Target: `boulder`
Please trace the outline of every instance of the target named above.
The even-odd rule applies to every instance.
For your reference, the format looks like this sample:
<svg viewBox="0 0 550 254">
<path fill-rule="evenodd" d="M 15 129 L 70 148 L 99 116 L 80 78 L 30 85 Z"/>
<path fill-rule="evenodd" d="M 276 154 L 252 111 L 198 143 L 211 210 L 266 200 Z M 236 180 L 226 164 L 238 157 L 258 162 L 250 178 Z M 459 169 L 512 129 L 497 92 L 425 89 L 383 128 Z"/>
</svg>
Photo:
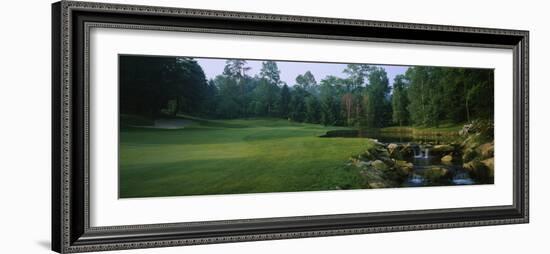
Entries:
<svg viewBox="0 0 550 254">
<path fill-rule="evenodd" d="M 473 124 L 465 124 L 461 130 L 459 131 L 459 135 L 461 136 L 465 136 L 469 134 L 470 132 L 470 130 L 473 126 Z"/>
<path fill-rule="evenodd" d="M 432 168 L 425 169 L 422 175 L 426 180 L 427 181 L 432 184 L 438 184 L 442 183 L 447 182 L 450 180 L 451 176 L 450 172 L 446 168 L 438 167 L 430 167 Z"/>
<path fill-rule="evenodd" d="M 392 143 L 387 146 L 387 147 L 391 154 L 391 150 L 392 151 L 396 149 L 399 148 L 399 145 L 394 143 Z"/>
<path fill-rule="evenodd" d="M 379 147 L 375 149 L 373 149 L 375 150 L 370 152 L 376 154 L 375 157 L 378 160 L 380 160 L 385 163 L 391 166 L 393 165 L 393 161 L 391 158 L 390 154 L 386 148 L 384 147 Z"/>
<path fill-rule="evenodd" d="M 475 167 L 476 162 L 477 163 L 479 163 L 479 161 L 473 160 L 475 161 L 466 162 L 468 163 L 463 163 L 463 168 L 469 171 L 473 171 Z"/>
<path fill-rule="evenodd" d="M 411 144 L 407 143 L 408 144 L 403 145 L 400 150 L 400 154 L 405 158 L 412 158 L 414 156 L 414 152 L 413 148 Z"/>
<path fill-rule="evenodd" d="M 388 151 L 385 147 L 379 147 L 375 149 L 377 156 L 389 157 L 390 155 Z"/>
<path fill-rule="evenodd" d="M 359 158 L 363 160 L 375 160 L 376 158 L 376 156 L 372 154 L 368 149 L 367 151 L 366 151 L 359 155 Z"/>
<path fill-rule="evenodd" d="M 403 173 L 408 174 L 412 172 L 414 167 L 413 163 L 401 160 L 396 160 L 395 162 L 395 166 L 403 172 Z"/>
<path fill-rule="evenodd" d="M 470 175 L 481 183 L 493 183 L 494 175 L 494 165 L 492 170 L 489 166 L 485 165 L 491 162 L 488 161 L 484 162 L 482 162 L 477 160 L 473 160 L 473 161 L 463 164 L 463 168 L 469 171 Z"/>
<path fill-rule="evenodd" d="M 361 168 L 370 166 L 371 164 L 371 162 L 370 161 L 356 160 L 355 160 L 353 164 L 354 165 L 357 167 Z"/>
<path fill-rule="evenodd" d="M 399 148 L 400 150 L 400 145 L 399 145 L 392 143 L 387 146 L 387 148 L 388 152 L 390 156 L 390 157 L 394 158 L 398 156 Z"/>
<path fill-rule="evenodd" d="M 385 170 L 389 169 L 389 166 L 384 163 L 384 162 L 380 160 L 376 160 L 374 161 L 373 161 L 371 165 L 376 169 L 379 170 Z"/>
<path fill-rule="evenodd" d="M 430 152 L 439 153 L 449 153 L 454 151 L 455 149 L 452 145 L 448 145 L 445 144 L 441 145 L 436 145 L 431 148 Z"/>
<path fill-rule="evenodd" d="M 476 150 L 471 148 L 466 148 L 468 149 L 464 149 L 462 157 L 463 162 L 469 162 L 475 159 L 478 155 L 477 151 Z"/>
<path fill-rule="evenodd" d="M 442 162 L 448 164 L 452 163 L 452 162 L 454 159 L 452 154 L 448 154 L 448 155 L 443 156 L 441 159 Z"/>
<path fill-rule="evenodd" d="M 479 146 L 479 151 L 483 159 L 484 158 L 489 158 L 494 156 L 494 143 L 492 142 L 488 143 L 485 143 Z"/>
<path fill-rule="evenodd" d="M 393 181 L 387 177 L 383 171 L 375 169 L 374 167 L 370 167 L 368 168 L 360 171 L 360 173 L 363 178 L 364 182 L 364 186 L 368 188 L 380 188 L 393 187 L 398 186 L 398 183 Z"/>
<path fill-rule="evenodd" d="M 494 157 L 490 158 L 480 161 L 482 162 L 480 163 L 482 163 L 489 168 L 490 172 L 490 175 L 494 175 Z"/>
<path fill-rule="evenodd" d="M 385 145 L 377 140 L 378 139 L 370 139 L 373 143 L 375 146 L 380 146 L 385 147 Z"/>
<path fill-rule="evenodd" d="M 350 164 L 360 169 L 360 174 L 362 178 L 362 186 L 369 188 L 375 188 L 396 187 L 401 186 L 402 182 L 406 179 L 413 166 L 412 163 L 408 163 L 405 161 L 399 161 L 399 166 L 397 165 L 395 160 L 390 157 L 388 146 L 394 151 L 400 149 L 402 145 L 395 144 L 391 145 L 384 145 L 378 142 L 373 142 L 373 145 L 367 150 L 361 154 L 350 158 Z M 341 187 L 345 189 L 346 185 Z"/>
<path fill-rule="evenodd" d="M 473 135 L 469 135 L 460 145 L 466 149 L 474 149 L 481 145 L 480 144 L 479 138 L 480 140 L 480 133 L 477 133 Z"/>
<path fill-rule="evenodd" d="M 414 151 L 411 145 L 409 144 L 393 144 L 393 143 L 388 145 L 387 149 L 389 154 L 389 157 L 392 158 L 399 160 L 403 160 L 411 158 L 414 156 Z"/>
</svg>

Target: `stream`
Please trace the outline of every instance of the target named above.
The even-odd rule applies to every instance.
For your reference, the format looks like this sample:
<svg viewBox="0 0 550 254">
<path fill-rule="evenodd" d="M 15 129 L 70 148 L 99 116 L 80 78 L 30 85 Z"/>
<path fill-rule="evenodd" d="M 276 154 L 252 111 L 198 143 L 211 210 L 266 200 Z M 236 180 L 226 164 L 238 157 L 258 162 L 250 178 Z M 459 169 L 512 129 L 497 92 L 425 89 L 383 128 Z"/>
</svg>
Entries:
<svg viewBox="0 0 550 254">
<path fill-rule="evenodd" d="M 422 145 L 416 145 L 414 150 L 415 154 L 413 158 L 406 161 L 413 163 L 413 172 L 403 184 L 403 186 L 426 186 L 428 185 L 423 176 L 424 170 L 434 167 L 446 168 L 451 173 L 452 177 L 446 185 L 467 185 L 476 184 L 475 180 L 471 178 L 467 170 L 462 167 L 462 162 L 442 163 L 440 156 L 430 155 L 430 148 L 426 148 Z M 415 144 L 413 140 L 410 144 Z M 395 143 L 394 141 L 389 143 Z"/>
<path fill-rule="evenodd" d="M 414 150 L 414 156 L 405 160 L 413 164 L 413 171 L 409 176 L 402 184 L 402 186 L 410 187 L 417 186 L 433 186 L 423 176 L 425 170 L 435 167 L 447 169 L 451 176 L 448 182 L 440 183 L 440 185 L 470 185 L 478 183 L 471 178 L 467 170 L 463 168 L 462 161 L 457 161 L 446 163 L 441 162 L 441 155 L 430 154 L 430 147 L 439 144 L 448 144 L 455 137 L 450 137 L 438 135 L 430 135 L 414 136 L 409 133 L 376 133 L 360 132 L 351 130 L 349 131 L 330 131 L 322 137 L 334 137 L 365 138 L 375 139 L 387 145 L 392 143 L 397 144 L 410 144 Z"/>
</svg>

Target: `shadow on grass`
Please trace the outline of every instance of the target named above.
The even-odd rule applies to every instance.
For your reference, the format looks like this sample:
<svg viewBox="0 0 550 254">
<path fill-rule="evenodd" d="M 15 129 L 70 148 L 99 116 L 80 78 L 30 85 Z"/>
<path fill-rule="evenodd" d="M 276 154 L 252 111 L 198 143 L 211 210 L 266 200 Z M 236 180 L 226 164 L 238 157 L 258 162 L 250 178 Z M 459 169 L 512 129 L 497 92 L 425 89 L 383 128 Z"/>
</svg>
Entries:
<svg viewBox="0 0 550 254">
<path fill-rule="evenodd" d="M 183 163 L 162 163 L 142 164 L 137 166 L 124 168 L 120 172 L 119 186 L 120 190 L 120 198 L 181 196 L 192 195 L 234 194 L 255 193 L 335 190 L 336 188 L 356 189 L 360 188 L 360 181 L 358 172 L 331 164 L 345 164 L 323 159 L 310 163 L 306 162 L 298 163 L 281 161 L 277 159 L 261 162 L 255 158 L 236 158 L 234 159 L 199 160 L 190 160 Z"/>
</svg>

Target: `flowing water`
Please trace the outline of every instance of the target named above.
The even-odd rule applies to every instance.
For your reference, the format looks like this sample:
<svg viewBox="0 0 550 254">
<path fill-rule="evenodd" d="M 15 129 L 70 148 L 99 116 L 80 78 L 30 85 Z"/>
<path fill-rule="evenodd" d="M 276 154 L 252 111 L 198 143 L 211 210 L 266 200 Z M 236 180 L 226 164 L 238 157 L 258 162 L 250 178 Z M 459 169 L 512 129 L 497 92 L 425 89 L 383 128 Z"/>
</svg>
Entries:
<svg viewBox="0 0 550 254">
<path fill-rule="evenodd" d="M 430 154 L 430 148 L 410 142 L 412 143 L 414 148 L 414 157 L 406 161 L 413 163 L 413 172 L 403 184 L 405 186 L 425 186 L 430 185 L 423 176 L 425 170 L 435 167 L 448 169 L 452 177 L 446 182 L 440 183 L 443 185 L 467 185 L 476 184 L 475 180 L 471 178 L 468 172 L 462 166 L 462 162 L 442 163 L 440 156 Z"/>
<path fill-rule="evenodd" d="M 382 143 L 388 144 L 392 143 L 397 144 L 409 144 L 413 147 L 414 155 L 412 158 L 406 159 L 406 161 L 413 163 L 413 170 L 407 179 L 403 182 L 403 186 L 429 186 L 434 184 L 427 181 L 424 176 L 424 171 L 434 167 L 447 169 L 451 176 L 448 182 L 440 182 L 439 185 L 467 185 L 476 184 L 476 181 L 470 177 L 468 171 L 463 168 L 461 161 L 455 161 L 451 163 L 445 163 L 441 162 L 441 155 L 430 154 L 430 146 L 438 144 L 448 144 L 454 137 L 443 136 L 439 135 L 430 135 L 414 136 L 408 133 L 375 133 L 352 131 L 335 131 L 329 132 L 322 137 L 333 137 L 368 138 L 375 139 Z"/>
</svg>

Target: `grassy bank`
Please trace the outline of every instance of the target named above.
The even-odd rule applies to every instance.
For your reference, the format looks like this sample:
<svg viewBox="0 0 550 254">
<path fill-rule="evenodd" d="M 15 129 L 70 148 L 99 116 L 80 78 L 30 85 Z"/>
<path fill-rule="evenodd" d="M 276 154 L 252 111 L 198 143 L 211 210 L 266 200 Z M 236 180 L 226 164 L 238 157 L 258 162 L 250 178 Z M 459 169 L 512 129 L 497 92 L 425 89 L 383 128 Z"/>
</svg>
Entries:
<svg viewBox="0 0 550 254">
<path fill-rule="evenodd" d="M 380 132 L 385 133 L 403 133 L 413 135 L 430 135 L 453 136 L 458 136 L 460 131 L 465 124 L 443 124 L 438 127 L 409 126 L 397 126 L 387 127 L 380 129 Z"/>
<path fill-rule="evenodd" d="M 349 189 L 360 188 L 359 173 L 344 167 L 350 156 L 365 150 L 373 144 L 368 139 L 354 138 L 319 138 L 324 132 L 340 128 L 309 124 L 295 123 L 284 120 L 273 119 L 219 120 L 191 119 L 192 123 L 182 129 L 170 130 L 139 128 L 122 128 L 120 135 L 120 198 L 213 194 L 248 193 L 294 191 L 329 190 L 337 187 Z"/>
</svg>

